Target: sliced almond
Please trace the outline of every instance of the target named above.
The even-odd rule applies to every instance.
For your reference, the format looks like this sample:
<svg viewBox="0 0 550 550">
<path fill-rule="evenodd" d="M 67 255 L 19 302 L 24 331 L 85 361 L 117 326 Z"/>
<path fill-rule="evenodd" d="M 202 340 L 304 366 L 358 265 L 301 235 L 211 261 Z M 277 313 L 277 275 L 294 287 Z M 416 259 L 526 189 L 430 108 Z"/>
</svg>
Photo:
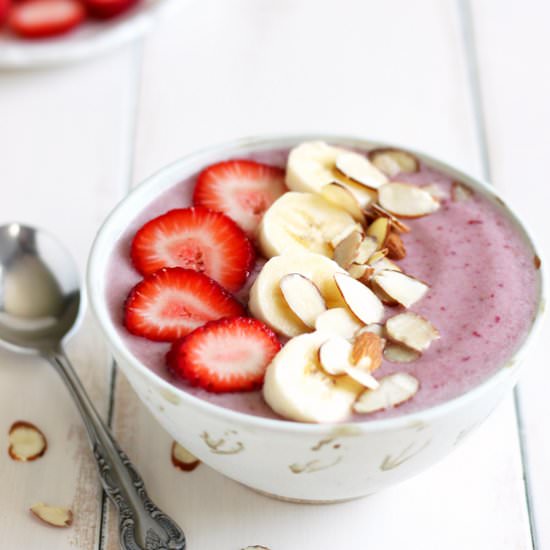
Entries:
<svg viewBox="0 0 550 550">
<path fill-rule="evenodd" d="M 184 471 L 189 472 L 197 468 L 201 461 L 181 445 L 174 441 L 172 445 L 171 452 L 171 460 L 173 465 L 177 468 Z"/>
<path fill-rule="evenodd" d="M 359 231 L 363 235 L 363 230 L 361 225 L 357 223 L 350 225 L 346 227 L 331 239 L 330 244 L 334 248 L 342 241 L 351 233 L 355 231 Z"/>
<path fill-rule="evenodd" d="M 362 364 L 365 358 L 369 358 L 368 371 L 371 372 L 379 368 L 382 362 L 382 353 L 384 345 L 382 338 L 374 333 L 369 331 L 363 331 L 355 337 L 353 344 L 350 357 L 353 364 L 358 365 Z"/>
<path fill-rule="evenodd" d="M 370 373 L 368 358 L 365 358 L 360 364 L 356 365 L 347 364 L 345 370 L 345 374 L 347 375 L 366 388 L 374 390 L 374 389 L 378 388 L 379 384 L 377 380 Z"/>
<path fill-rule="evenodd" d="M 421 189 L 428 192 L 433 198 L 439 202 L 442 202 L 448 199 L 449 197 L 448 193 L 439 185 L 435 183 L 431 183 L 433 184 L 429 184 L 421 186 Z"/>
<path fill-rule="evenodd" d="M 368 260 L 368 264 L 372 266 L 375 266 L 387 256 L 388 252 L 389 252 L 387 248 L 385 248 L 375 252 Z"/>
<path fill-rule="evenodd" d="M 373 237 L 367 236 L 364 237 L 359 246 L 356 255 L 354 259 L 354 263 L 360 264 L 364 264 L 368 262 L 369 258 L 376 252 L 377 246 L 377 240 Z"/>
<path fill-rule="evenodd" d="M 386 333 L 393 341 L 398 342 L 416 351 L 421 352 L 425 351 L 430 345 L 432 341 L 439 338 L 439 333 L 432 323 L 423 317 L 413 312 L 405 312 L 390 318 L 386 321 Z"/>
<path fill-rule="evenodd" d="M 369 152 L 369 157 L 372 163 L 381 171 L 388 176 L 392 177 L 400 173 L 404 173 L 419 172 L 420 164 L 417 158 L 412 154 L 402 150 L 396 149 L 376 149 Z"/>
<path fill-rule="evenodd" d="M 369 259 L 369 264 L 373 269 L 375 274 L 380 272 L 384 270 L 402 271 L 400 267 L 396 264 L 390 260 L 384 255 L 380 255 L 379 251 Z"/>
<path fill-rule="evenodd" d="M 339 265 L 345 269 L 348 269 L 352 264 L 357 256 L 361 244 L 363 240 L 362 234 L 358 231 L 353 231 L 335 247 L 334 251 L 333 258 Z"/>
<path fill-rule="evenodd" d="M 372 203 L 368 208 L 369 212 L 374 212 L 373 217 L 375 218 L 381 216 L 389 218 L 392 224 L 392 227 L 402 233 L 407 233 L 411 231 L 410 227 L 408 226 L 398 218 L 377 203 Z"/>
<path fill-rule="evenodd" d="M 71 525 L 73 520 L 73 514 L 71 510 L 66 508 L 50 506 L 41 502 L 31 505 L 30 511 L 39 519 L 46 524 L 56 527 L 67 527 Z"/>
<path fill-rule="evenodd" d="M 396 343 L 390 342 L 385 346 L 383 354 L 385 359 L 390 362 L 397 363 L 408 363 L 412 362 L 416 360 L 420 357 L 420 353 L 414 350 L 402 345 Z"/>
<path fill-rule="evenodd" d="M 394 231 L 390 231 L 384 243 L 384 247 L 388 248 L 388 253 L 387 257 L 396 260 L 400 260 L 406 257 L 406 250 L 403 242 L 399 234 Z"/>
<path fill-rule="evenodd" d="M 413 277 L 402 272 L 390 270 L 386 269 L 374 274 L 372 280 L 376 284 L 391 298 L 395 300 L 400 304 L 407 308 L 411 307 L 415 303 L 423 297 L 429 289 L 429 286 Z"/>
<path fill-rule="evenodd" d="M 384 377 L 379 380 L 379 387 L 374 390 L 365 390 L 353 406 L 354 411 L 358 413 L 370 413 L 399 405 L 412 398 L 417 392 L 419 388 L 419 381 L 413 376 L 406 373 L 396 373 Z"/>
<path fill-rule="evenodd" d="M 372 222 L 367 229 L 366 234 L 367 236 L 372 237 L 376 240 L 377 248 L 381 249 L 383 247 L 391 228 L 391 222 L 388 218 L 384 217 L 379 217 Z"/>
<path fill-rule="evenodd" d="M 459 182 L 453 182 L 451 189 L 451 197 L 454 202 L 460 202 L 470 200 L 474 193 L 469 187 Z"/>
<path fill-rule="evenodd" d="M 372 189 L 376 189 L 388 181 L 388 178 L 363 155 L 352 152 L 346 152 L 339 155 L 336 159 L 336 169 L 345 176 L 357 183 Z"/>
<path fill-rule="evenodd" d="M 25 462 L 26 461 L 32 461 L 44 455 L 47 449 L 47 441 L 42 431 L 33 424 L 25 421 L 16 421 L 10 428 L 8 437 L 9 443 L 8 454 L 14 460 Z"/>
<path fill-rule="evenodd" d="M 386 292 L 377 284 L 376 280 L 373 279 L 374 273 L 369 281 L 369 286 L 376 296 L 380 299 L 383 304 L 391 307 L 399 305 L 399 302 L 393 298 Z"/>
<path fill-rule="evenodd" d="M 313 328 L 317 317 L 326 310 L 326 305 L 322 295 L 317 286 L 309 278 L 297 273 L 291 273 L 282 277 L 279 284 L 281 291 L 286 302 L 289 307 L 300 320 L 307 326 Z"/>
<path fill-rule="evenodd" d="M 382 303 L 369 288 L 349 275 L 342 273 L 334 273 L 334 279 L 342 297 L 353 314 L 361 321 L 366 324 L 375 323 L 380 321 L 384 314 L 384 307 Z"/>
<path fill-rule="evenodd" d="M 383 343 L 384 343 L 383 337 L 384 335 L 384 327 L 382 324 L 376 323 L 372 323 L 370 324 L 365 326 L 357 331 L 356 336 L 356 337 L 366 332 L 375 334 L 381 338 Z"/>
<path fill-rule="evenodd" d="M 315 328 L 317 331 L 324 332 L 328 334 L 338 335 L 346 339 L 351 339 L 357 331 L 363 327 L 363 324 L 346 308 L 334 308 L 326 311 L 318 317 L 315 324 Z"/>
<path fill-rule="evenodd" d="M 416 186 L 405 183 L 393 182 L 381 186 L 378 191 L 379 202 L 383 208 L 397 216 L 408 218 L 415 218 L 424 216 L 433 213 L 439 208 L 440 204 L 426 191 Z"/>
<path fill-rule="evenodd" d="M 356 197 L 348 188 L 341 184 L 336 182 L 332 182 L 324 186 L 321 190 L 321 195 L 328 201 L 344 209 L 357 221 L 363 225 L 365 222 L 365 216 Z"/>
<path fill-rule="evenodd" d="M 352 263 L 352 265 L 347 268 L 349 274 L 354 278 L 362 281 L 366 276 L 367 280 L 374 271 L 372 267 L 366 264 L 360 264 Z"/>
<path fill-rule="evenodd" d="M 349 361 L 350 354 L 352 350 L 352 345 L 348 340 L 340 336 L 332 336 L 319 347 L 319 362 L 326 373 L 335 376 L 345 374 Z"/>
</svg>

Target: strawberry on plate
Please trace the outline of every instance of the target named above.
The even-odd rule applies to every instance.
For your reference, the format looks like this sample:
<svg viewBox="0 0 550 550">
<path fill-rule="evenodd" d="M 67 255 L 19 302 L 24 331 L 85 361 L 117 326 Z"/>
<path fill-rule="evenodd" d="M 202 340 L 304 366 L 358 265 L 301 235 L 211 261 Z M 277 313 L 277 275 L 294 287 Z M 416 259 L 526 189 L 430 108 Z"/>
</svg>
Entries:
<svg viewBox="0 0 550 550">
<path fill-rule="evenodd" d="M 7 20 L 8 16 L 11 6 L 11 0 L 0 0 L 0 26 Z"/>
<path fill-rule="evenodd" d="M 124 324 L 130 333 L 156 341 L 173 341 L 184 336 L 208 321 L 245 314 L 243 306 L 217 283 L 204 274 L 192 270 L 177 268 L 164 268 L 146 277 L 131 290 L 125 304 Z"/>
<path fill-rule="evenodd" d="M 243 317 L 235 317 L 210 322 L 174 343 L 167 355 L 167 365 L 173 373 L 186 379 L 193 385 L 214 393 L 256 390 L 261 387 L 267 367 L 273 358 L 281 348 L 281 344 L 272 330 L 259 320 Z"/>
<path fill-rule="evenodd" d="M 76 27 L 84 20 L 86 13 L 82 3 L 77 0 L 24 0 L 26 1 L 14 4 L 9 15 L 8 23 L 13 32 L 24 38 L 44 38 L 63 34 L 70 31 Z"/>
<path fill-rule="evenodd" d="M 90 14 L 94 17 L 101 19 L 108 19 L 120 15 L 139 3 L 140 0 L 83 0 Z"/>
<path fill-rule="evenodd" d="M 244 284 L 254 264 L 255 255 L 253 246 L 242 230 L 230 219 L 221 213 L 201 207 L 192 207 L 183 209 L 172 210 L 146 223 L 135 235 L 131 248 L 131 256 L 133 264 L 140 273 L 147 275 L 163 267 L 172 267 L 177 266 L 205 273 L 229 291 L 236 291 Z"/>
<path fill-rule="evenodd" d="M 253 236 L 264 213 L 275 200 L 287 190 L 285 183 L 285 173 L 283 169 L 249 160 L 229 160 L 212 165 L 202 171 L 198 178 L 193 197 L 194 204 L 222 212 L 235 221 L 249 236 Z"/>
</svg>

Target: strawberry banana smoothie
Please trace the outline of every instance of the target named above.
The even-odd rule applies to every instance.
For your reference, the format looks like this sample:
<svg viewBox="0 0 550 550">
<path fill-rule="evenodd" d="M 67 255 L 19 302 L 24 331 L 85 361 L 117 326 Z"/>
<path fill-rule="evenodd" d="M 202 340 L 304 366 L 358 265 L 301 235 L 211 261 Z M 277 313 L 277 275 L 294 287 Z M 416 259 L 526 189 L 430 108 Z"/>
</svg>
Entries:
<svg viewBox="0 0 550 550">
<path fill-rule="evenodd" d="M 217 405 L 253 415 L 307 422 L 365 421 L 414 412 L 448 401 L 474 388 L 510 362 L 530 328 L 536 310 L 538 260 L 502 206 L 428 166 L 408 152 L 392 149 L 352 151 L 322 142 L 306 142 L 289 151 L 255 152 L 248 157 L 220 162 L 172 187 L 139 213 L 115 247 L 109 268 L 108 303 L 122 339 L 135 357 L 159 375 L 192 395 Z"/>
</svg>

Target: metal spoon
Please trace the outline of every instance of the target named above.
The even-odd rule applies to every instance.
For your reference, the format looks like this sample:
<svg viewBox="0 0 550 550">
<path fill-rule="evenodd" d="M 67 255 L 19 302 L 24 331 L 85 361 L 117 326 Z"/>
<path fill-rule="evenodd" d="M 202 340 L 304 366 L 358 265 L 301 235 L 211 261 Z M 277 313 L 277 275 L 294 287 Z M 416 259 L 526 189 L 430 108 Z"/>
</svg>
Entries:
<svg viewBox="0 0 550 550">
<path fill-rule="evenodd" d="M 57 370 L 70 392 L 83 418 L 104 489 L 118 510 L 120 541 L 122 550 L 184 550 L 186 545 L 184 533 L 179 526 L 149 499 L 143 481 L 98 414 L 63 350 L 63 342 L 77 327 L 83 309 L 78 273 L 70 255 L 52 236 L 42 231 L 16 223 L 0 227 L 0 344 L 16 352 L 37 355 L 50 362 Z"/>
</svg>

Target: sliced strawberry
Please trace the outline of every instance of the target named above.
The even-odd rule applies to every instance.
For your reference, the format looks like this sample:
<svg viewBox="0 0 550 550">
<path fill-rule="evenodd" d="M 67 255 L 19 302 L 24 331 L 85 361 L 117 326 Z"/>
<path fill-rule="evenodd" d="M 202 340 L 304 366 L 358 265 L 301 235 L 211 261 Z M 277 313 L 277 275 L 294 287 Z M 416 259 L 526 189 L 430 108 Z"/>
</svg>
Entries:
<svg viewBox="0 0 550 550">
<path fill-rule="evenodd" d="M 284 170 L 249 160 L 229 160 L 212 165 L 205 169 L 198 177 L 193 197 L 194 204 L 222 212 L 232 219 L 250 236 L 254 234 L 264 213 L 274 201 L 286 191 Z"/>
<path fill-rule="evenodd" d="M 7 20 L 9 11 L 10 11 L 11 5 L 11 0 L 0 0 L 0 25 L 1 27 L 6 20 Z"/>
<path fill-rule="evenodd" d="M 90 14 L 94 17 L 101 19 L 108 19 L 120 15 L 139 3 L 140 0 L 85 0 L 85 4 Z"/>
<path fill-rule="evenodd" d="M 131 252 L 132 261 L 137 270 L 146 275 L 164 267 L 178 266 L 205 273 L 230 291 L 236 291 L 244 284 L 254 264 L 255 255 L 253 246 L 242 230 L 231 219 L 220 213 L 201 207 L 190 208 L 173 210 L 146 223 L 136 234 L 132 243 Z"/>
<path fill-rule="evenodd" d="M 77 0 L 28 0 L 24 2 L 15 4 L 11 11 L 8 23 L 12 30 L 17 34 L 25 38 L 43 38 L 63 34 L 77 27 L 84 19 L 86 14 L 82 3 Z"/>
<path fill-rule="evenodd" d="M 250 391 L 261 387 L 267 366 L 282 346 L 274 332 L 259 320 L 243 317 L 236 317 L 210 322 L 174 343 L 167 355 L 167 363 L 170 370 L 175 374 L 187 379 L 191 384 L 215 393 L 242 391 Z"/>
<path fill-rule="evenodd" d="M 147 276 L 132 289 L 126 301 L 124 324 L 129 332 L 155 341 L 173 341 L 184 336 L 209 321 L 227 317 L 242 315 L 245 308 L 217 283 L 205 275 L 196 271 L 175 267 L 177 268 L 165 268 Z"/>
</svg>

